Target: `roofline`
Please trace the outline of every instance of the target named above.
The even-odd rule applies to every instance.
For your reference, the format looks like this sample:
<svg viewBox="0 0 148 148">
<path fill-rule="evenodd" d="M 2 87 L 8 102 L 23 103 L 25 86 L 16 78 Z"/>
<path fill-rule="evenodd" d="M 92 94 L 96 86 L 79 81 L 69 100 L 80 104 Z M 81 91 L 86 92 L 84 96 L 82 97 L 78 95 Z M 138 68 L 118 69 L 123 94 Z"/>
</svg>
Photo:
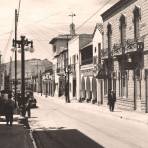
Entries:
<svg viewBox="0 0 148 148">
<path fill-rule="evenodd" d="M 93 39 L 94 37 L 94 36 L 97 29 L 100 33 L 101 35 L 103 34 L 99 31 L 98 26 L 98 24 L 102 24 L 103 25 L 102 23 L 97 23 L 95 26 L 95 28 L 92 35 Z"/>
<path fill-rule="evenodd" d="M 81 48 L 80 50 L 82 50 L 88 47 L 93 46 L 93 44 L 91 40 L 90 42 Z"/>
<path fill-rule="evenodd" d="M 102 12 L 101 16 L 103 20 L 104 21 L 114 13 L 122 7 L 128 5 L 126 4 L 132 3 L 138 0 L 120 0 L 112 6 L 103 13 Z"/>
<path fill-rule="evenodd" d="M 68 40 L 66 39 L 70 40 L 72 38 L 74 38 L 72 37 L 76 35 L 66 34 L 60 34 L 59 36 L 52 38 L 49 42 L 49 44 L 52 44 L 59 39 L 64 40 Z"/>
<path fill-rule="evenodd" d="M 66 38 L 56 37 L 54 38 L 52 38 L 50 42 L 49 40 L 49 44 L 52 44 L 59 39 L 64 40 L 68 40 Z"/>
</svg>

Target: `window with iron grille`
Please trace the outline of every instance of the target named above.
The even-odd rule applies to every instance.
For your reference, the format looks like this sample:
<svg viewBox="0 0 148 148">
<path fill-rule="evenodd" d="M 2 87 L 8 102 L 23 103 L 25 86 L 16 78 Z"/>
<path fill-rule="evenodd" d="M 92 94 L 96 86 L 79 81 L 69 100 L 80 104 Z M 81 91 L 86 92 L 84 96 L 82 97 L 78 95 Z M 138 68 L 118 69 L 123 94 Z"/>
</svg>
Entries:
<svg viewBox="0 0 148 148">
<path fill-rule="evenodd" d="M 141 11 L 140 13 L 140 8 L 136 6 L 134 10 L 133 11 L 133 16 L 134 30 L 134 40 L 137 41 L 139 39 L 140 35 L 140 30 L 139 23 L 140 25 L 141 13 L 140 15 Z"/>
<path fill-rule="evenodd" d="M 124 15 L 121 15 L 119 22 L 120 20 L 120 34 L 121 44 L 123 48 L 126 38 L 126 19 Z"/>
</svg>

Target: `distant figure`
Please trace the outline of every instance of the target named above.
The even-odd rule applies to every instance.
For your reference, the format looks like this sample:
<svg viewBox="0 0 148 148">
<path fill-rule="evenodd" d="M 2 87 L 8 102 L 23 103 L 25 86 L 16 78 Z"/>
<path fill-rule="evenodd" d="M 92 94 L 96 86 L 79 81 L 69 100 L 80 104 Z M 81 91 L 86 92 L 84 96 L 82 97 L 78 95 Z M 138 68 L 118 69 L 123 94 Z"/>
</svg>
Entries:
<svg viewBox="0 0 148 148">
<path fill-rule="evenodd" d="M 110 106 L 112 97 L 111 94 L 111 89 L 109 89 L 108 92 L 108 103 L 107 103 L 109 106 L 110 112 L 111 110 L 111 104 Z"/>
<path fill-rule="evenodd" d="M 116 92 L 115 91 L 111 91 L 111 89 L 108 95 L 108 103 L 110 111 L 113 112 L 114 110 L 116 99 Z"/>
<path fill-rule="evenodd" d="M 5 114 L 6 120 L 6 124 L 9 125 L 9 122 L 11 127 L 13 123 L 13 116 L 15 105 L 14 101 L 11 99 L 11 94 L 9 94 L 8 97 L 8 99 L 5 104 Z"/>
<path fill-rule="evenodd" d="M 68 83 L 66 83 L 65 92 L 66 101 L 65 99 L 66 103 L 70 103 L 69 96 L 69 92 L 68 88 L 69 90 Z"/>
<path fill-rule="evenodd" d="M 116 91 L 114 91 L 116 90 L 112 91 L 112 105 L 111 110 L 114 111 L 115 104 L 116 100 Z"/>
</svg>

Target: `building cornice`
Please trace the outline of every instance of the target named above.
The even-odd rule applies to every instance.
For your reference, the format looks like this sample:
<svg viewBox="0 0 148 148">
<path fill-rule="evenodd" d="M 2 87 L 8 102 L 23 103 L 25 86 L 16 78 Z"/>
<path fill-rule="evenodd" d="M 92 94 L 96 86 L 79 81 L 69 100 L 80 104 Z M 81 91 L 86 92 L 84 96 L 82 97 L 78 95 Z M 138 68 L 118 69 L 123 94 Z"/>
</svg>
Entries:
<svg viewBox="0 0 148 148">
<path fill-rule="evenodd" d="M 111 7 L 103 13 L 101 15 L 104 22 L 106 20 L 119 10 L 124 7 L 129 5 L 130 4 L 134 3 L 134 2 L 138 0 L 119 0 L 116 4 Z"/>
</svg>

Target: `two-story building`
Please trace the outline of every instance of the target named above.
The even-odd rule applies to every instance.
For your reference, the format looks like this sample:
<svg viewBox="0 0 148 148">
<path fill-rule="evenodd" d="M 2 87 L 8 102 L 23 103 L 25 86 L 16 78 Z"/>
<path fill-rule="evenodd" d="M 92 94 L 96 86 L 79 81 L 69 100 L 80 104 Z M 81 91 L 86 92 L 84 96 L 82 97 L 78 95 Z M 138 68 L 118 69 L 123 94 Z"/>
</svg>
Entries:
<svg viewBox="0 0 148 148">
<path fill-rule="evenodd" d="M 87 53 L 85 53 L 85 56 L 88 56 L 86 57 L 84 57 L 84 54 L 82 55 L 81 53 L 83 49 L 82 48 L 88 44 L 88 43 L 92 41 L 92 35 L 88 34 L 80 34 L 75 36 L 69 41 L 68 46 L 69 53 L 68 55 L 71 72 L 69 76 L 69 85 L 70 99 L 74 99 L 75 98 L 80 101 L 81 98 L 85 98 L 84 97 L 82 93 L 84 85 L 83 87 L 83 85 L 81 73 L 81 66 L 85 64 L 85 59 L 81 60 L 83 59 L 81 58 L 88 58 L 91 53 L 91 59 L 92 57 L 92 44 L 91 47 L 91 51 L 87 50 Z M 91 64 L 89 63 L 92 62 L 92 58 L 91 61 L 87 61 L 87 64 Z"/>
<path fill-rule="evenodd" d="M 67 65 L 68 64 L 67 59 L 67 55 L 68 57 L 67 53 L 68 43 L 69 39 L 71 39 L 71 36 L 67 35 L 60 35 L 52 39 L 49 43 L 53 45 L 52 46 L 54 54 L 54 59 L 56 64 L 55 67 L 55 94 L 56 96 L 60 96 L 64 95 L 65 91 L 65 69 L 64 69 Z"/>
<path fill-rule="evenodd" d="M 103 44 L 102 57 L 104 66 L 104 70 L 107 74 L 107 76 L 104 80 L 104 92 L 107 96 L 109 90 L 115 90 L 117 98 L 117 104 L 120 108 L 128 110 L 134 110 L 148 112 L 148 22 L 147 24 L 148 18 L 148 0 L 121 0 L 115 4 L 101 15 L 103 20 L 103 28 L 104 32 L 103 37 Z"/>
</svg>

